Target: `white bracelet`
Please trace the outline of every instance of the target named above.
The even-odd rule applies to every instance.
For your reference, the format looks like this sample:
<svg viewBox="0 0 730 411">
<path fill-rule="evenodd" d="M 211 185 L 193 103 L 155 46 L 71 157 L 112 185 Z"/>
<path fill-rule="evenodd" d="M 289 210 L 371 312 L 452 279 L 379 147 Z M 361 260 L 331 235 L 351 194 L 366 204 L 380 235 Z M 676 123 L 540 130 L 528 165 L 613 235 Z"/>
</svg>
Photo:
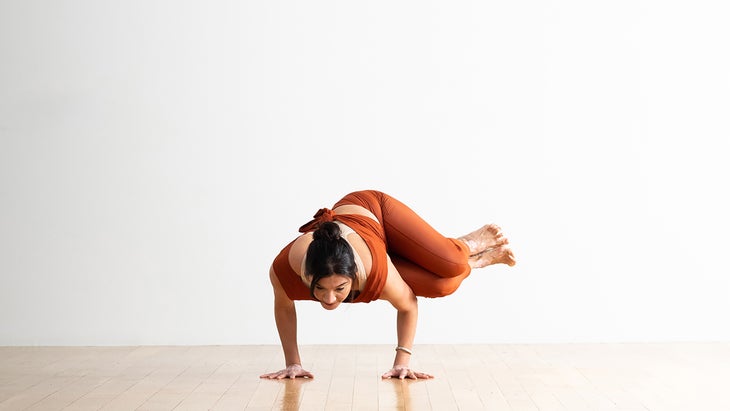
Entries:
<svg viewBox="0 0 730 411">
<path fill-rule="evenodd" d="M 410 355 L 414 354 L 413 353 L 412 350 L 402 346 L 398 346 L 394 349 L 397 351 L 402 351 Z"/>
</svg>

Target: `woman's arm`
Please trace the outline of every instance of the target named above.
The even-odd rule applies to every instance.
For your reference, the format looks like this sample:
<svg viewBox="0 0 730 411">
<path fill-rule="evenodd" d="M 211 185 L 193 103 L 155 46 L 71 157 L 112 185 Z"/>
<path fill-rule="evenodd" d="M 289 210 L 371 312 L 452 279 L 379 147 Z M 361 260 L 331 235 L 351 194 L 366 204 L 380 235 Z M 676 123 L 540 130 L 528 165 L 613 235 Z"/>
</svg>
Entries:
<svg viewBox="0 0 730 411">
<path fill-rule="evenodd" d="M 418 303 L 415 295 L 409 286 L 405 283 L 390 259 L 388 259 L 388 275 L 385 286 L 381 294 L 381 298 L 390 302 L 397 311 L 397 333 L 398 341 L 397 346 L 402 347 L 408 350 L 412 349 L 417 326 L 418 314 Z M 411 354 L 404 350 L 396 350 L 396 353 L 392 369 L 384 374 L 383 378 L 397 377 L 401 379 L 406 378 L 433 378 L 432 375 L 411 370 L 409 365 Z"/>
<path fill-rule="evenodd" d="M 285 359 L 286 368 L 279 371 L 262 375 L 261 378 L 276 379 L 304 377 L 313 378 L 312 374 L 302 368 L 298 347 L 297 338 L 297 318 L 295 304 L 286 294 L 277 277 L 272 267 L 269 274 L 274 293 L 274 310 L 275 320 Z"/>
</svg>

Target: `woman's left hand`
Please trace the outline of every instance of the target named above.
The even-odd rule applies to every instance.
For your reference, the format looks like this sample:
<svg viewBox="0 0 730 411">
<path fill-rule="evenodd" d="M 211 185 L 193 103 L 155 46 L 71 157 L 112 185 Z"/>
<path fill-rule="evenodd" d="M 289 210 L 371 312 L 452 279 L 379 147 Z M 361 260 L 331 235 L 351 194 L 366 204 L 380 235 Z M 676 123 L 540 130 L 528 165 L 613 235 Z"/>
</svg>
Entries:
<svg viewBox="0 0 730 411">
<path fill-rule="evenodd" d="M 392 378 L 407 379 L 430 379 L 435 377 L 429 374 L 415 371 L 406 366 L 395 366 L 390 370 L 381 376 L 384 379 Z"/>
</svg>

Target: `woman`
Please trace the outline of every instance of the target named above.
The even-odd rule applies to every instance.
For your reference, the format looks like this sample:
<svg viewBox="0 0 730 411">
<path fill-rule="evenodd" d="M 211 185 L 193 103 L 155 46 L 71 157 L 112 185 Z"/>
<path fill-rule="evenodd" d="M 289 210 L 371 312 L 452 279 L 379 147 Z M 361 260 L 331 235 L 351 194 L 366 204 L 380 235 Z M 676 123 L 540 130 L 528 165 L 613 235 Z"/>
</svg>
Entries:
<svg viewBox="0 0 730 411">
<path fill-rule="evenodd" d="M 277 379 L 302 377 L 313 378 L 312 374 L 302 368 L 297 342 L 295 300 L 316 300 L 327 310 L 333 310 L 344 302 L 368 302 L 379 299 L 389 301 L 397 311 L 397 343 L 393 366 L 382 378 L 433 378 L 430 374 L 411 370 L 409 364 L 417 323 L 417 296 L 440 297 L 453 293 L 470 273 L 471 269 L 501 263 L 513 266 L 515 262 L 514 256 L 498 226 L 491 224 L 458 239 L 444 237 L 404 204 L 387 194 L 373 190 L 351 192 L 330 209 L 320 209 L 311 221 L 298 229 L 303 233 L 284 248 L 275 259 L 270 270 L 270 279 L 273 287 L 275 319 L 286 362 L 286 369 L 262 375 L 262 378 Z"/>
</svg>

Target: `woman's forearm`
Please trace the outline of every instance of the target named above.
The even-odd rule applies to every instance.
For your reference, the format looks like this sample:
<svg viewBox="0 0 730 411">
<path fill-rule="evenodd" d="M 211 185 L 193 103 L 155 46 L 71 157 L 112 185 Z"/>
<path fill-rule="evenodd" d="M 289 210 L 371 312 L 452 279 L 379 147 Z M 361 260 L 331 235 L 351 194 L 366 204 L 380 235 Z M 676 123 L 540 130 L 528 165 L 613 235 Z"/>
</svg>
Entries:
<svg viewBox="0 0 730 411">
<path fill-rule="evenodd" d="M 406 310 L 399 310 L 397 316 L 397 324 L 398 346 L 410 349 L 413 347 L 417 325 L 418 315 L 418 307 L 414 296 L 413 305 Z M 408 366 L 410 361 L 410 354 L 404 351 L 398 350 L 397 349 L 394 361 L 394 366 Z"/>
<path fill-rule="evenodd" d="M 297 336 L 297 319 L 296 310 L 293 302 L 277 303 L 275 305 L 275 320 L 285 359 L 286 366 L 297 364 L 301 365 L 301 360 L 298 349 Z"/>
<path fill-rule="evenodd" d="M 281 285 L 272 267 L 269 272 L 270 281 L 271 281 L 274 293 L 274 311 L 275 321 L 285 358 L 286 366 L 297 364 L 301 365 L 301 360 L 299 354 L 297 340 L 297 318 L 296 309 L 294 301 L 289 298 Z"/>
</svg>

